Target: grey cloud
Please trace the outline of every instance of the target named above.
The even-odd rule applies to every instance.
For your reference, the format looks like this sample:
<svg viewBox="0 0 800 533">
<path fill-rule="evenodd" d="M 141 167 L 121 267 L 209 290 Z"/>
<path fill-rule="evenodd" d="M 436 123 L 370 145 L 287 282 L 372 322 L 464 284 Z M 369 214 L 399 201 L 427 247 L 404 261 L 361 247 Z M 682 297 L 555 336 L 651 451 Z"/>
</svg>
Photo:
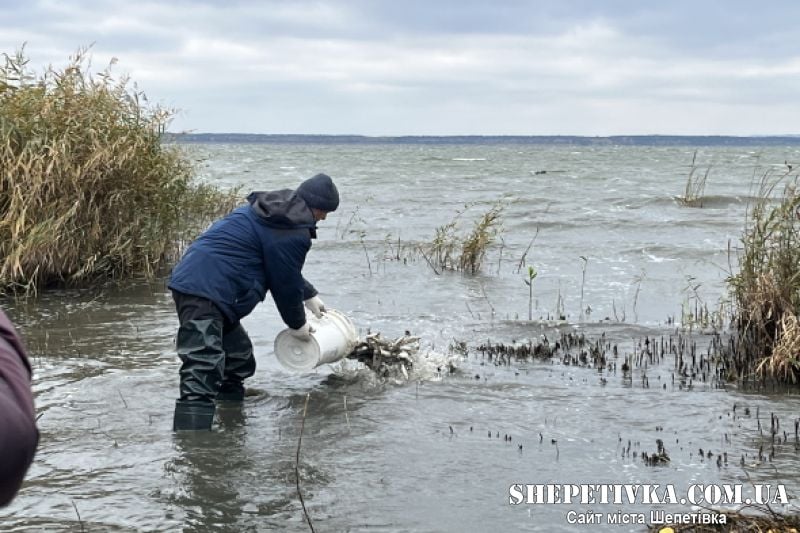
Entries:
<svg viewBox="0 0 800 533">
<path fill-rule="evenodd" d="M 593 129 L 614 123 L 636 129 L 635 118 L 650 115 L 645 127 L 668 130 L 690 109 L 701 123 L 704 105 L 711 123 L 733 128 L 732 118 L 719 118 L 737 106 L 783 108 L 786 121 L 798 118 L 794 103 L 798 87 L 800 54 L 793 47 L 794 24 L 800 9 L 787 0 L 774 2 L 758 9 L 738 0 L 723 2 L 663 2 L 568 0 L 549 1 L 407 0 L 402 2 L 379 0 L 328 1 L 276 0 L 267 2 L 223 1 L 132 2 L 113 0 L 63 2 L 44 0 L 32 3 L 13 2 L 0 21 L 0 50 L 9 51 L 25 40 L 34 62 L 62 64 L 77 47 L 94 42 L 95 65 L 101 66 L 112 57 L 119 57 L 118 72 L 130 72 L 154 100 L 187 110 L 175 119 L 181 128 L 223 131 L 362 133 L 522 133 L 525 128 L 544 128 L 529 133 L 604 133 Z M 749 126 L 766 130 L 771 111 Z M 628 117 L 625 121 L 610 122 L 613 115 Z"/>
</svg>

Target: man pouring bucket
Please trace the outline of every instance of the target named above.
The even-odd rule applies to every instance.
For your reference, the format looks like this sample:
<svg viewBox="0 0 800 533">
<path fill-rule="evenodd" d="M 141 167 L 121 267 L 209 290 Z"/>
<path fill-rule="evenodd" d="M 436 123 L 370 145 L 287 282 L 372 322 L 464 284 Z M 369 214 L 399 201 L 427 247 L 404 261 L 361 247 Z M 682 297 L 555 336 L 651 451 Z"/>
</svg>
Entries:
<svg viewBox="0 0 800 533">
<path fill-rule="evenodd" d="M 265 192 L 253 192 L 247 198 L 248 203 L 216 222 L 190 245 L 172 273 L 168 286 L 172 291 L 180 324 L 177 336 L 177 351 L 182 363 L 180 370 L 180 398 L 176 401 L 173 430 L 207 430 L 211 428 L 215 409 L 215 401 L 242 402 L 244 398 L 243 380 L 254 374 L 256 366 L 251 340 L 240 323 L 270 291 L 282 319 L 293 336 L 303 340 L 311 340 L 312 329 L 306 320 L 304 305 L 318 318 L 326 311 L 316 289 L 303 277 L 301 272 L 312 239 L 316 238 L 316 224 L 338 208 L 339 194 L 331 178 L 324 174 L 318 174 L 301 183 L 296 190 L 287 189 Z"/>
</svg>

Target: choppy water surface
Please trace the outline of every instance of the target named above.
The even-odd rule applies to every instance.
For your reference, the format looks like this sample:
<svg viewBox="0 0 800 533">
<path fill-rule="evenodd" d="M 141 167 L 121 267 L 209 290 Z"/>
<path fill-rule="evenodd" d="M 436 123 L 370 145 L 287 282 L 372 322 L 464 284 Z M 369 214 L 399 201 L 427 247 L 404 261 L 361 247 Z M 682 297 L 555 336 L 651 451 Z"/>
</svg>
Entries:
<svg viewBox="0 0 800 533">
<path fill-rule="evenodd" d="M 337 375 L 326 367 L 311 375 L 287 374 L 274 359 L 271 342 L 283 327 L 269 299 L 244 321 L 256 347 L 259 369 L 249 385 L 257 390 L 242 409 L 219 410 L 219 430 L 197 437 L 174 436 L 170 428 L 179 368 L 172 344 L 178 321 L 162 282 L 91 294 L 72 292 L 49 293 L 36 300 L 7 305 L 34 355 L 35 384 L 42 436 L 38 455 L 19 498 L 0 513 L 3 531 L 78 531 L 96 531 L 307 531 L 295 486 L 295 457 L 305 399 L 310 392 L 299 466 L 301 488 L 317 531 L 427 532 L 573 530 L 566 512 L 683 511 L 688 505 L 508 505 L 511 483 L 672 483 L 680 496 L 695 483 L 784 483 L 791 501 L 797 503 L 799 467 L 794 424 L 800 403 L 796 395 L 742 392 L 695 382 L 690 389 L 673 382 L 673 359 L 647 368 L 647 388 L 638 368 L 631 378 L 551 361 L 496 365 L 474 349 L 487 339 L 504 342 L 555 337 L 568 330 L 618 343 L 621 363 L 641 339 L 673 335 L 683 305 L 718 304 L 743 225 L 754 174 L 800 158 L 797 148 L 700 148 L 698 165 L 712 164 L 703 209 L 683 207 L 674 197 L 682 194 L 694 148 L 512 146 L 188 145 L 204 181 L 251 190 L 292 187 L 315 172 L 327 172 L 336 179 L 342 198 L 341 208 L 324 222 L 304 270 L 328 305 L 348 313 L 360 328 L 398 337 L 407 329 L 421 336 L 426 347 L 444 353 L 455 339 L 471 346 L 457 373 L 406 384 L 381 384 L 363 374 Z M 490 251 L 481 275 L 436 274 L 412 249 L 459 213 L 465 230 L 496 201 L 505 201 L 502 241 Z M 528 321 L 528 292 L 520 259 L 532 241 L 525 264 L 535 266 L 533 323 Z M 639 455 L 656 451 L 656 439 L 662 440 L 672 460 L 665 466 L 646 466 Z M 780 419 L 777 445 L 770 436 L 770 414 Z M 603 521 L 598 529 L 643 530 L 642 526 L 611 526 Z M 568 321 L 557 326 L 546 321 L 563 311 Z M 717 455 L 727 453 L 727 464 L 717 465 Z"/>
</svg>

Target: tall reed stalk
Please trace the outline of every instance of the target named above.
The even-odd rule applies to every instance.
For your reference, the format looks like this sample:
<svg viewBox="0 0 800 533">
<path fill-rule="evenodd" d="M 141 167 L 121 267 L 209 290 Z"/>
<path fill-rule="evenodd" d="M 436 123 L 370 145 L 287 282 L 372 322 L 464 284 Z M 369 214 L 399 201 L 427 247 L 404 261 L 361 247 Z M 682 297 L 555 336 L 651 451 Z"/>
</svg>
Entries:
<svg viewBox="0 0 800 533">
<path fill-rule="evenodd" d="M 194 184 L 192 165 L 175 145 L 164 145 L 161 138 L 173 113 L 156 106 L 151 106 L 143 93 L 129 88 L 129 79 L 115 80 L 108 69 L 92 77 L 86 50 L 81 50 L 60 70 L 49 66 L 41 75 L 32 73 L 23 49 L 13 55 L 4 55 L 4 64 L 0 68 L 0 292 L 34 291 L 51 284 L 89 285 L 109 280 L 157 273 L 178 253 L 181 243 L 191 239 L 208 221 L 231 208 L 235 202 L 234 193 L 223 193 L 209 186 Z"/>
</svg>

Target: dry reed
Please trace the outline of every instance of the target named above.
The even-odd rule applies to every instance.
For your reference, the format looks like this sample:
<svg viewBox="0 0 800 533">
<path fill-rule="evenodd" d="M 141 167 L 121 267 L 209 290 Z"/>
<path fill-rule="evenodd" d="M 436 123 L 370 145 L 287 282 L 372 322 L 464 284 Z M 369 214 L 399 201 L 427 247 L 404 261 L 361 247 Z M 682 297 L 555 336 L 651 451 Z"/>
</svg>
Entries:
<svg viewBox="0 0 800 533">
<path fill-rule="evenodd" d="M 693 159 L 687 179 L 683 196 L 678 198 L 683 204 L 690 207 L 703 207 L 703 202 L 705 194 L 706 183 L 711 169 L 711 164 L 707 167 L 704 173 L 699 173 L 696 163 L 697 151 L 693 153 Z"/>
<path fill-rule="evenodd" d="M 749 215 L 749 222 L 743 237 L 743 250 L 739 262 L 739 272 L 728 279 L 735 307 L 734 326 L 739 338 L 740 354 L 753 364 L 758 375 L 786 382 L 796 382 L 800 366 L 797 361 L 800 356 L 800 329 L 797 318 L 800 313 L 800 196 L 797 192 L 797 171 L 788 166 L 788 170 L 775 178 L 770 171 L 763 175 L 758 198 Z M 783 184 L 782 194 L 773 194 Z"/>
<path fill-rule="evenodd" d="M 0 292 L 32 292 L 51 284 L 88 285 L 113 279 L 155 274 L 176 256 L 182 243 L 192 238 L 207 222 L 234 206 L 234 193 L 222 193 L 211 186 L 194 184 L 192 166 L 176 145 L 162 144 L 162 136 L 173 113 L 148 103 L 143 93 L 129 87 L 128 79 L 115 80 L 108 69 L 92 77 L 86 50 L 80 50 L 61 71 L 49 66 L 40 76 L 32 73 L 22 49 L 13 56 L 5 55 L 4 65 L 0 67 Z"/>
<path fill-rule="evenodd" d="M 463 211 L 458 212 L 452 221 L 437 228 L 433 240 L 426 246 L 421 246 L 419 250 L 436 273 L 445 270 L 459 271 L 472 274 L 478 273 L 482 266 L 487 250 L 494 242 L 501 228 L 501 217 L 504 205 L 498 201 L 476 221 L 471 231 L 465 235 L 459 235 L 457 231 L 459 218 L 463 215 Z"/>
<path fill-rule="evenodd" d="M 503 208 L 503 204 L 497 203 L 481 216 L 481 217 L 475 224 L 471 232 L 465 237 L 461 243 L 461 252 L 459 258 L 459 267 L 461 271 L 473 274 L 477 273 L 480 269 L 484 260 L 487 248 L 493 243 L 499 231 L 500 219 Z"/>
</svg>

